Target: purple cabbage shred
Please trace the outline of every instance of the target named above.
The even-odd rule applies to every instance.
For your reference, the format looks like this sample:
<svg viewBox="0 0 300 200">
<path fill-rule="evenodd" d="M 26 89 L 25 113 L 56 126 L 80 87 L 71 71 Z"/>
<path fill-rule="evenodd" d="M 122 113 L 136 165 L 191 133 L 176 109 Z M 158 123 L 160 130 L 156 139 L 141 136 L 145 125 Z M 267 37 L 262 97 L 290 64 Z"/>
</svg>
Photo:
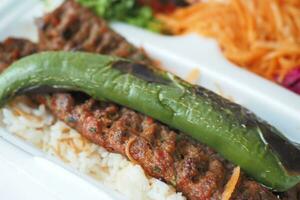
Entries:
<svg viewBox="0 0 300 200">
<path fill-rule="evenodd" d="M 300 94 L 300 65 L 298 68 L 294 69 L 287 73 L 287 74 L 284 79 L 282 83 L 283 86 L 290 90 L 296 92 L 294 93 Z"/>
</svg>

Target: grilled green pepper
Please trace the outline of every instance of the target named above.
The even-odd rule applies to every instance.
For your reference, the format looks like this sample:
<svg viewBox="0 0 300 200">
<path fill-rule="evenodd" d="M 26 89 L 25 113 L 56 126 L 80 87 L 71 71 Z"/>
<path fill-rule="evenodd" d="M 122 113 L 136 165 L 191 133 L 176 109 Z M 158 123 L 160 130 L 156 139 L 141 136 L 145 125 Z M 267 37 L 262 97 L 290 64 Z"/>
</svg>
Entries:
<svg viewBox="0 0 300 200">
<path fill-rule="evenodd" d="M 289 189 L 300 181 L 300 151 L 287 140 L 273 127 L 269 125 L 244 108 L 227 100 L 204 88 L 190 84 L 170 73 L 154 69 L 119 58 L 86 53 L 56 52 L 45 52 L 23 58 L 10 66 L 0 77 L 0 105 L 3 106 L 7 100 L 20 93 L 32 89 L 44 86 L 80 91 L 84 92 L 96 99 L 112 101 L 146 114 L 170 126 L 188 134 L 194 138 L 210 146 L 227 159 L 240 166 L 249 175 L 273 190 L 282 191 Z"/>
</svg>

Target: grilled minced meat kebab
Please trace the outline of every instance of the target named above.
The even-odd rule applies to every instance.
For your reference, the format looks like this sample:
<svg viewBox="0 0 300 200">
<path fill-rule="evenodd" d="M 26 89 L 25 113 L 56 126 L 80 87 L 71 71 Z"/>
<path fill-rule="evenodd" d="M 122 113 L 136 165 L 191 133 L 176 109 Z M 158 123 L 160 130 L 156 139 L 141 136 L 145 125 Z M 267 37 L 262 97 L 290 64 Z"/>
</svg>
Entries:
<svg viewBox="0 0 300 200">
<path fill-rule="evenodd" d="M 147 174 L 160 179 L 172 185 L 190 200 L 207 199 L 221 199 L 224 188 L 231 176 L 234 166 L 225 160 L 210 148 L 177 131 L 173 130 L 149 117 L 116 104 L 96 101 L 81 93 L 58 93 L 43 95 L 35 95 L 31 96 L 35 101 L 45 104 L 57 118 L 65 122 L 91 141 L 103 147 L 112 152 L 120 153 L 132 161 L 142 166 Z M 22 39 L 8 39 L 0 45 L 0 69 L 3 69 L 18 58 L 43 50 L 76 50 L 110 54 L 129 58 L 139 62 L 154 63 L 145 54 L 128 43 L 122 37 L 110 30 L 105 22 L 73 1 L 67 1 L 53 12 L 38 20 L 39 35 L 40 39 L 38 45 Z M 231 199 L 299 199 L 299 194 L 295 190 L 277 195 L 272 193 L 254 181 L 242 174 L 236 187 Z"/>
<path fill-rule="evenodd" d="M 0 43 L 0 73 L 9 65 L 14 61 L 18 59 L 27 55 L 33 54 L 33 53 L 37 52 L 38 47 L 37 46 L 37 45 L 25 39 L 20 39 L 8 38 L 2 43 Z"/>
<path fill-rule="evenodd" d="M 77 51 L 82 51 L 105 54 L 129 58 L 139 62 L 150 64 L 154 64 L 142 50 L 136 48 L 130 44 L 121 36 L 110 29 L 104 20 L 94 15 L 92 12 L 71 0 L 72 1 L 67 1 L 51 13 L 47 14 L 42 18 L 37 21 L 39 32 L 39 49 L 44 50 L 54 50 Z"/>
</svg>

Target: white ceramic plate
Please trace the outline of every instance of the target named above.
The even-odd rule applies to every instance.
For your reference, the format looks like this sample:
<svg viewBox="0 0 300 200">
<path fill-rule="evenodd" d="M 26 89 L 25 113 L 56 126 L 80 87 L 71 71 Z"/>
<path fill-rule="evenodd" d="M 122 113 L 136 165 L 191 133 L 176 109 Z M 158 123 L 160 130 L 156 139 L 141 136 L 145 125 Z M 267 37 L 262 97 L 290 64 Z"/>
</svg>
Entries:
<svg viewBox="0 0 300 200">
<path fill-rule="evenodd" d="M 144 48 L 149 55 L 158 60 L 169 70 L 184 78 L 194 69 L 200 70 L 200 76 L 196 83 L 206 87 L 245 106 L 276 127 L 292 140 L 300 143 L 300 97 L 293 93 L 273 83 L 235 66 L 226 60 L 222 55 L 215 41 L 195 35 L 189 35 L 181 37 L 171 37 L 158 35 L 138 28 L 116 22 L 112 27 L 135 45 Z M 0 189 L 1 199 L 31 199 L 84 199 L 123 199 L 118 194 L 87 177 L 69 168 L 56 159 L 47 157 L 38 150 L 2 130 L 0 130 L 0 168 Z M 34 19 L 43 14 L 45 10 L 40 0 L 0 0 L 0 41 L 9 36 L 24 37 L 37 41 L 37 34 Z"/>
</svg>

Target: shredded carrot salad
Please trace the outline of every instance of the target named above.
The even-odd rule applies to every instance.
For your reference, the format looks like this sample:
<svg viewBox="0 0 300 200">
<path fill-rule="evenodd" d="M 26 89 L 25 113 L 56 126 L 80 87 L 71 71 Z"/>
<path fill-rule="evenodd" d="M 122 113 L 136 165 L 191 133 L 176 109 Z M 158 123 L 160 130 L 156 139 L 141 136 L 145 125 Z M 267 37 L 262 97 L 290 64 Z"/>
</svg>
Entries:
<svg viewBox="0 0 300 200">
<path fill-rule="evenodd" d="M 208 0 L 208 1 L 195 4 L 187 7 L 181 8 L 170 14 L 158 14 L 157 18 L 161 20 L 172 34 L 184 34 L 192 32 L 197 32 L 202 35 L 217 39 L 226 57 L 231 61 L 237 65 L 252 71 L 268 79 L 281 83 L 288 72 L 296 68 L 300 67 L 300 0 Z"/>
<path fill-rule="evenodd" d="M 238 166 L 234 168 L 232 175 L 226 185 L 223 194 L 222 192 L 222 196 L 221 200 L 230 200 L 235 190 L 237 185 L 238 185 L 238 180 L 239 182 L 241 172 L 240 171 L 240 167 Z"/>
</svg>

